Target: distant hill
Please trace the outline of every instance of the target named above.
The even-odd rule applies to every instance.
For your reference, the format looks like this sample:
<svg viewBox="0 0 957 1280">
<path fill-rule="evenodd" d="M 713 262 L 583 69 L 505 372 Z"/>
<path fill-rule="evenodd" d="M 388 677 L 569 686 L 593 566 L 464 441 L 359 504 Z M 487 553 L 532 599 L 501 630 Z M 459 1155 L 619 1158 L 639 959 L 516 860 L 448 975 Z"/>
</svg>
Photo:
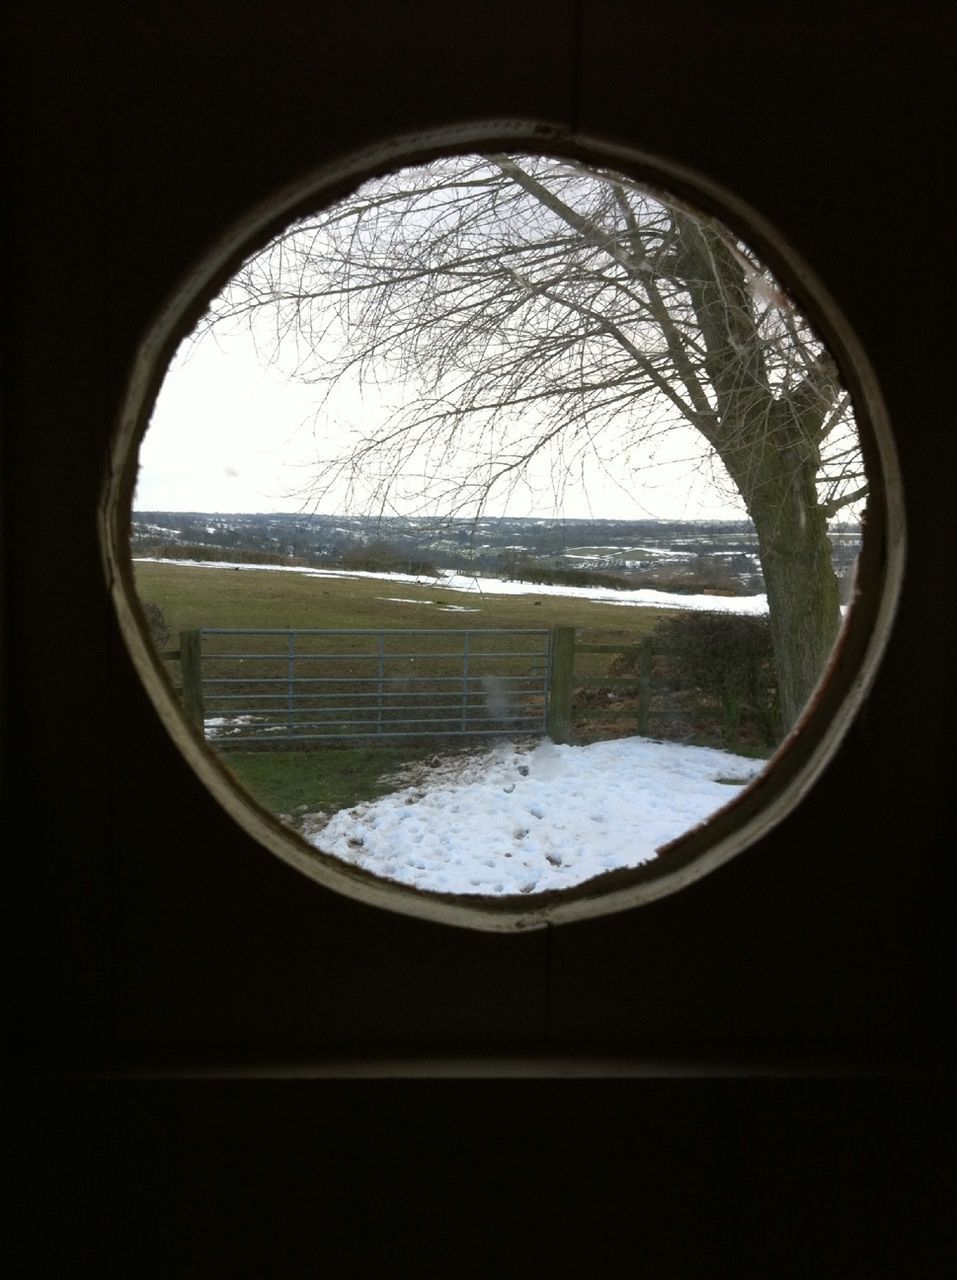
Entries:
<svg viewBox="0 0 957 1280">
<path fill-rule="evenodd" d="M 627 586 L 646 585 L 675 590 L 710 589 L 749 594 L 763 590 L 756 537 L 750 521 L 628 520 L 563 520 L 511 517 L 443 520 L 420 518 L 271 513 L 133 512 L 130 545 L 133 555 L 317 566 L 333 565 L 426 572 L 429 567 L 467 569 L 531 581 L 545 581 L 542 575 L 583 574 L 614 577 Z M 835 525 L 831 532 L 835 568 L 841 575 L 854 560 L 861 540 L 858 524 Z"/>
</svg>

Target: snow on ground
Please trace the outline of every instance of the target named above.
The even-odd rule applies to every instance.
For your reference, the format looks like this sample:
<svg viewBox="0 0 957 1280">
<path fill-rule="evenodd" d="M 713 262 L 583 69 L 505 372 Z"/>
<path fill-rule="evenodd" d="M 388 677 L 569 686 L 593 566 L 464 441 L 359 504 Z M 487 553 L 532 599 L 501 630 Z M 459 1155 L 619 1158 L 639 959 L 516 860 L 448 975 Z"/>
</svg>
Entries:
<svg viewBox="0 0 957 1280">
<path fill-rule="evenodd" d="M 194 568 L 293 573 L 308 577 L 343 579 L 365 579 L 388 582 L 397 586 L 405 584 L 484 595 L 506 595 L 561 596 L 621 606 L 676 608 L 755 614 L 765 614 L 768 608 L 766 595 L 730 597 L 703 594 L 691 595 L 646 589 L 619 590 L 609 587 L 579 587 L 551 584 L 539 584 L 464 574 L 451 570 L 441 570 L 438 577 L 369 571 L 307 568 L 281 565 L 268 565 L 151 557 L 134 557 L 135 561 L 161 563 Z M 440 601 L 406 599 L 401 602 L 429 607 L 444 604 Z"/>
<path fill-rule="evenodd" d="M 501 742 L 488 750 L 421 769 L 398 781 L 413 781 L 394 794 L 341 811 L 307 837 L 317 848 L 387 879 L 438 892 L 493 895 L 526 894 L 566 888 L 613 869 L 635 867 L 654 858 L 659 847 L 698 824 L 729 802 L 765 765 L 724 751 L 634 737 L 584 746 L 558 746 L 546 739 L 534 747 Z"/>
<path fill-rule="evenodd" d="M 654 858 L 658 848 L 700 823 L 732 799 L 763 767 L 764 763 L 721 751 L 635 737 L 581 746 L 556 746 L 547 740 L 532 748 L 507 743 L 427 769 L 396 793 L 333 815 L 307 815 L 299 824 L 316 847 L 388 879 L 438 892 L 502 895 L 567 888 L 610 870 L 637 866 Z M 172 559 L 160 562 L 187 567 L 294 573 L 315 578 L 358 578 L 485 595 L 569 596 L 608 604 L 766 613 L 766 596 L 734 597 L 535 584 L 442 571 L 440 577 Z M 470 606 L 401 597 L 381 597 L 395 602 L 460 612 L 476 612 Z M 224 720 L 207 721 L 210 738 L 237 731 Z"/>
<path fill-rule="evenodd" d="M 248 727 L 254 726 L 256 734 L 271 733 L 282 733 L 284 725 L 263 723 L 267 718 L 262 715 L 243 715 L 223 715 L 204 718 L 205 738 L 210 741 L 240 734 Z"/>
</svg>

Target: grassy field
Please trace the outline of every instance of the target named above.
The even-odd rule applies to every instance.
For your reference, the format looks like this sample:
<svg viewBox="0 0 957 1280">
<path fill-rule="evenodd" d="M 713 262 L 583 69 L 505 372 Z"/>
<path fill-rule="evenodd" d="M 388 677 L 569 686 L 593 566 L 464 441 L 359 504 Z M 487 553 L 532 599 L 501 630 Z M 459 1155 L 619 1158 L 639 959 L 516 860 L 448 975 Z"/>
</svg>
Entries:
<svg viewBox="0 0 957 1280">
<path fill-rule="evenodd" d="M 582 629 L 580 639 L 601 643 L 633 643 L 649 632 L 670 611 L 596 603 L 569 597 L 538 595 L 530 583 L 527 594 L 488 596 L 449 590 L 434 585 L 361 578 L 320 578 L 288 572 L 203 568 L 141 561 L 134 566 L 139 595 L 158 604 L 174 637 L 179 630 L 196 627 L 305 628 L 417 628 L 546 627 L 568 624 Z M 447 612 L 450 605 L 475 611 Z M 416 603 L 400 603 L 389 596 Z"/>
<path fill-rule="evenodd" d="M 642 607 L 619 606 L 548 594 L 537 595 L 533 586 L 523 595 L 483 595 L 450 590 L 434 585 L 365 578 L 320 578 L 288 572 L 205 568 L 140 561 L 134 565 L 139 595 L 160 607 L 170 633 L 169 647 L 177 647 L 179 630 L 200 627 L 375 629 L 550 628 L 561 625 L 576 627 L 579 642 L 635 644 L 671 611 Z M 608 673 L 615 655 L 579 654 L 576 661 L 575 679 L 578 684 Z M 439 641 L 426 639 L 415 642 L 425 651 L 435 647 Z M 251 647 L 263 649 L 261 641 L 248 640 Z M 233 640 L 235 647 L 243 648 L 244 640 Z"/>
<path fill-rule="evenodd" d="M 354 748 L 332 746 L 316 751 L 225 752 L 222 759 L 236 778 L 265 809 L 293 819 L 300 813 L 334 812 L 363 800 L 373 799 L 394 788 L 383 779 L 403 765 L 430 755 L 432 749 L 425 747 Z"/>
<path fill-rule="evenodd" d="M 576 626 L 580 641 L 633 644 L 649 633 L 668 611 L 601 604 L 568 597 L 536 595 L 533 585 L 524 595 L 484 596 L 447 590 L 439 586 L 374 579 L 320 578 L 286 572 L 224 569 L 144 562 L 133 565 L 140 599 L 157 604 L 170 632 L 169 647 L 178 646 L 178 631 L 195 627 L 444 629 Z M 313 751 L 223 751 L 224 761 L 250 793 L 270 811 L 291 816 L 297 811 L 335 810 L 375 796 L 388 789 L 381 779 L 401 764 L 428 755 L 435 747 L 405 746 L 347 748 L 337 744 Z M 585 680 L 607 671 L 614 655 L 580 655 L 575 678 Z M 464 607 L 475 612 L 446 611 L 448 606 Z"/>
</svg>

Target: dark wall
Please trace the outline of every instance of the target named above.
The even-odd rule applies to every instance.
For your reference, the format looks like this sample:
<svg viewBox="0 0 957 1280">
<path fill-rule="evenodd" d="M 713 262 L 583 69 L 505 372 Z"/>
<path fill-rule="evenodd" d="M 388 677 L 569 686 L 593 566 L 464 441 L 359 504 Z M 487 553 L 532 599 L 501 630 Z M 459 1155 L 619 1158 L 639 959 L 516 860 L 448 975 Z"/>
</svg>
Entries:
<svg viewBox="0 0 957 1280">
<path fill-rule="evenodd" d="M 77 1210 L 117 1195 L 135 1219 L 135 1171 L 150 1162 L 179 1187 L 160 1204 L 190 1227 L 155 1238 L 178 1253 L 166 1275 L 245 1275 L 240 1253 L 221 1255 L 227 1210 L 209 1188 L 249 1143 L 272 1154 L 243 1195 L 278 1196 L 284 1149 L 317 1137 L 306 1172 L 326 1192 L 365 1189 L 376 1146 L 397 1186 L 425 1170 L 435 1188 L 454 1167 L 499 1170 L 507 1149 L 571 1177 L 624 1151 L 633 1175 L 650 1149 L 666 1171 L 653 1200 L 669 1224 L 683 1169 L 699 1191 L 725 1176 L 774 1201 L 751 1159 L 769 1134 L 788 1150 L 812 1128 L 830 1152 L 832 1184 L 815 1184 L 832 1233 L 849 1258 L 859 1246 L 833 1196 L 858 1159 L 887 1173 L 879 1189 L 892 1204 L 891 1159 L 925 1170 L 952 1006 L 950 795 L 954 437 L 950 317 L 952 206 L 944 196 L 951 114 L 948 5 L 838 7 L 653 3 L 274 3 L 20 6 L 9 40 L 4 487 L 8 757 L 6 884 L 12 1029 L 30 1154 L 22 1168 L 55 1227 L 69 1219 L 84 1276 L 109 1254 L 109 1219 Z M 687 164 L 739 193 L 782 230 L 837 298 L 874 364 L 895 427 L 906 493 L 910 555 L 900 614 L 873 692 L 835 762 L 792 816 L 747 854 L 678 896 L 607 919 L 509 938 L 432 925 L 365 907 L 306 881 L 247 838 L 207 795 L 157 721 L 118 634 L 101 565 L 96 516 L 113 422 L 136 345 L 173 285 L 218 235 L 254 203 L 328 158 L 396 133 L 457 120 L 539 116 L 623 140 Z M 340 1082 L 189 1083 L 198 1064 L 215 1076 L 251 1063 L 320 1076 L 401 1060 L 433 1073 L 483 1061 L 538 1076 L 587 1061 L 590 1073 L 634 1076 L 604 1090 L 593 1129 L 571 1083 L 345 1086 Z M 914 1239 L 937 1212 L 914 1181 L 897 1217 Z M 733 1170 L 711 1165 L 721 1132 L 737 1133 Z M 417 1146 L 432 1108 L 443 1118 L 444 1146 Z M 769 1070 L 790 1078 L 790 1093 L 740 1078 Z M 79 1185 L 85 1195 L 64 1219 L 48 1205 Z M 454 1191 L 468 1206 L 490 1185 L 477 1175 Z M 394 1200 L 385 1217 L 401 1248 L 410 1247 Z M 326 1142 L 344 1174 L 337 1184 L 316 1152 Z M 795 1201 L 816 1165 L 793 1165 Z M 193 1185 L 194 1149 L 213 1154 Z M 513 1163 L 505 1185 L 527 1194 Z M 176 1087 L 154 1076 L 177 1069 Z"/>
</svg>

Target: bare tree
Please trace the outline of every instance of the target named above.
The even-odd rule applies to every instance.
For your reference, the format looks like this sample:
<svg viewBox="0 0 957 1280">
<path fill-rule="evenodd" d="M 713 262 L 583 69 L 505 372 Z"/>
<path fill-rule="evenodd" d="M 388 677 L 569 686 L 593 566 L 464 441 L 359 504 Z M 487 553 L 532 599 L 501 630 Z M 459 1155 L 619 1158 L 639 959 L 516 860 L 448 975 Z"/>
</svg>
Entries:
<svg viewBox="0 0 957 1280">
<path fill-rule="evenodd" d="M 511 485 L 550 450 L 562 476 L 576 473 L 593 453 L 614 468 L 615 459 L 684 423 L 700 433 L 702 465 L 717 461 L 756 525 L 785 725 L 794 723 L 818 679 L 839 627 L 838 586 L 832 566 L 826 520 L 866 492 L 852 409 L 833 358 L 769 272 L 723 223 L 616 173 L 569 160 L 509 155 L 446 158 L 365 183 L 353 196 L 295 224 L 249 261 L 210 310 L 209 325 L 247 317 L 261 342 L 267 316 L 271 358 L 295 352 L 295 372 L 329 394 L 345 377 L 415 388 L 381 427 L 357 435 L 345 455 L 324 459 L 313 492 L 361 477 L 387 499 L 411 488 L 447 514 L 478 509 L 498 487 Z"/>
</svg>

